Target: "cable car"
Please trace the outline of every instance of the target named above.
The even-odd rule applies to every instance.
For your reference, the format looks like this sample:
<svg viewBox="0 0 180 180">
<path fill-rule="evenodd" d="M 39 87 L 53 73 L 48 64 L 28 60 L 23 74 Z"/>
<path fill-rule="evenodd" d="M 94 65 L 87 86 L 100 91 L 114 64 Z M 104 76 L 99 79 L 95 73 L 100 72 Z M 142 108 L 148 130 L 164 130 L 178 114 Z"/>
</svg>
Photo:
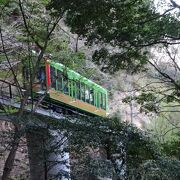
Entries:
<svg viewBox="0 0 180 180">
<path fill-rule="evenodd" d="M 46 88 L 48 92 L 47 94 L 52 103 L 63 105 L 63 107 L 67 107 L 72 109 L 78 111 L 92 115 L 105 117 L 107 115 L 108 107 L 108 95 L 107 90 L 99 85 L 88 79 L 82 76 L 78 73 L 64 66 L 63 64 L 55 62 L 51 60 L 46 60 L 44 69 L 40 69 L 40 79 L 41 89 L 45 87 Z"/>
</svg>

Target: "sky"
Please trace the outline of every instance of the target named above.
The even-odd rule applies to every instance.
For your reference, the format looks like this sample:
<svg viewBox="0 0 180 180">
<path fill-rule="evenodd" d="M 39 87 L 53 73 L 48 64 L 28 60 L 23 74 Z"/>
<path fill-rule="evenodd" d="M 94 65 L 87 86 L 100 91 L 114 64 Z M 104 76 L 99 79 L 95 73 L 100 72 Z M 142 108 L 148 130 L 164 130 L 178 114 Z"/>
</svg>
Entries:
<svg viewBox="0 0 180 180">
<path fill-rule="evenodd" d="M 169 6 L 171 4 L 170 0 L 154 0 L 154 3 L 157 8 L 159 12 L 162 12 L 168 8 L 168 4 Z M 172 0 L 175 2 L 179 5 L 180 5 L 180 0 Z"/>
<path fill-rule="evenodd" d="M 158 12 L 163 13 L 167 8 L 168 10 L 170 6 L 169 5 L 171 4 L 170 0 L 154 0 L 154 3 L 156 7 Z M 170 61 L 167 55 L 163 49 L 161 50 L 163 51 L 157 51 L 153 49 L 151 50 L 154 51 L 154 55 L 156 56 L 156 61 L 163 61 L 168 62 Z M 176 55 L 176 59 L 177 63 L 179 66 L 180 68 L 180 50 L 179 45 L 175 45 L 171 46 L 172 48 L 170 49 L 171 53 L 175 54 L 174 51 L 177 50 Z M 176 2 L 179 6 L 180 4 L 180 0 L 174 0 L 174 2 Z M 177 8 L 176 11 L 173 12 L 179 11 L 178 10 Z"/>
</svg>

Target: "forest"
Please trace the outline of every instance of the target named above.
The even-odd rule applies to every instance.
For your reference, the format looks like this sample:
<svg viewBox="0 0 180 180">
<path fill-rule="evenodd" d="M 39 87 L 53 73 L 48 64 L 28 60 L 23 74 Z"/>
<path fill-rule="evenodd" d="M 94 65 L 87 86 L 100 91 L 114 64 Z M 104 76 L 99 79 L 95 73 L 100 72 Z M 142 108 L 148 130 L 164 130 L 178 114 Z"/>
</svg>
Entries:
<svg viewBox="0 0 180 180">
<path fill-rule="evenodd" d="M 180 2 L 175 0 L 45 0 L 0 0 L 0 179 L 5 180 L 180 180 L 180 175 L 180 28 Z M 55 82 L 54 89 L 47 86 L 51 82 Z M 64 98 L 62 102 L 58 102 L 60 97 Z M 54 91 L 57 89 L 65 88 L 61 91 Z M 50 66 L 54 66 L 53 72 Z"/>
</svg>

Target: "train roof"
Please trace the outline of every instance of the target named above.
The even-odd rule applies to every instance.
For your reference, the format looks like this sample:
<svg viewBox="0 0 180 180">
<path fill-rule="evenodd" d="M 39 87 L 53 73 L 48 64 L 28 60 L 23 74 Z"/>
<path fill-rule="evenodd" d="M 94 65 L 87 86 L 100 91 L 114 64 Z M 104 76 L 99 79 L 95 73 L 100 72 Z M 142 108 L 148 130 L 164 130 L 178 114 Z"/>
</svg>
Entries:
<svg viewBox="0 0 180 180">
<path fill-rule="evenodd" d="M 84 83 L 85 84 L 90 86 L 97 90 L 102 92 L 103 93 L 107 94 L 107 90 L 101 86 L 88 79 L 84 77 L 78 73 L 72 70 L 60 63 L 55 62 L 50 60 L 51 61 L 48 61 L 49 64 L 57 69 L 61 71 L 66 71 L 68 75 L 68 77 L 69 79 L 78 80 Z"/>
</svg>

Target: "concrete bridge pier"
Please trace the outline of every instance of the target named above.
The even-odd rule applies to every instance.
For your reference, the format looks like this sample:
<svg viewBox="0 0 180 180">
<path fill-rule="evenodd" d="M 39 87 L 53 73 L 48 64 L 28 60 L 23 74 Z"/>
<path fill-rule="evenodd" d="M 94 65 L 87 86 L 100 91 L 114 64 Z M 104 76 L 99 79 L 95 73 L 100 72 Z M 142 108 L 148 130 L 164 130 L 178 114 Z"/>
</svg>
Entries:
<svg viewBox="0 0 180 180">
<path fill-rule="evenodd" d="M 30 179 L 33 180 L 70 180 L 70 165 L 69 154 L 67 149 L 68 145 L 67 139 L 64 134 L 65 133 L 58 131 L 60 130 L 51 130 L 39 127 L 37 128 L 32 128 L 27 131 L 26 135 L 27 139 L 28 149 L 30 168 Z"/>
</svg>

